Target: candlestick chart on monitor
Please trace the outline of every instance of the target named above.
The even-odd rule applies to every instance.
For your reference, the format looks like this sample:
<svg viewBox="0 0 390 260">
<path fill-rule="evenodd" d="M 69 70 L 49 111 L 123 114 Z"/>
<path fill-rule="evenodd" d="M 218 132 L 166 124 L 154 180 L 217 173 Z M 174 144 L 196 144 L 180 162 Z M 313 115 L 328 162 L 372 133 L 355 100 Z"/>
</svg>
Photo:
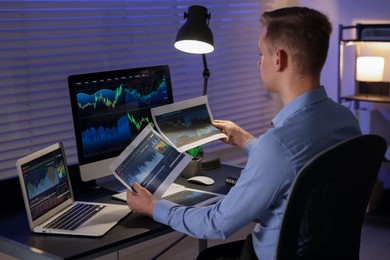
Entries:
<svg viewBox="0 0 390 260">
<path fill-rule="evenodd" d="M 78 154 L 79 164 L 87 164 L 113 157 L 119 155 L 147 124 L 153 124 L 150 109 L 157 106 L 173 103 L 172 91 L 168 66 L 164 65 L 151 67 L 83 74 L 70 76 L 68 80 L 69 85 L 73 119 Z"/>
</svg>

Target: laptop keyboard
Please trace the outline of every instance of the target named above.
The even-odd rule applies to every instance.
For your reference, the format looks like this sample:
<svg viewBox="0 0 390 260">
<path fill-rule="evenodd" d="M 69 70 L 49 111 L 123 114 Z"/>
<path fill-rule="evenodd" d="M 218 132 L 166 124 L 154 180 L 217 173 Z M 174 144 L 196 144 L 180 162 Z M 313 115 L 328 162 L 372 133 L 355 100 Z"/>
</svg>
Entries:
<svg viewBox="0 0 390 260">
<path fill-rule="evenodd" d="M 46 225 L 45 228 L 59 229 L 66 230 L 74 230 L 81 225 L 90 218 L 105 207 L 104 205 L 86 204 L 81 203 L 77 203 L 71 208 L 63 214 L 57 218 Z"/>
</svg>

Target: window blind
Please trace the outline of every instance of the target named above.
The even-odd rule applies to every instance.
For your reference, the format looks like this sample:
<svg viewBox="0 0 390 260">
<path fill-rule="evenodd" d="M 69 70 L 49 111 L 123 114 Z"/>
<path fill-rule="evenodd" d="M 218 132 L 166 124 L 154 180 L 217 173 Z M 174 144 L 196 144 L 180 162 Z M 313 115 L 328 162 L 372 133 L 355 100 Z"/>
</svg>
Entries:
<svg viewBox="0 0 390 260">
<path fill-rule="evenodd" d="M 0 100 L 0 180 L 16 176 L 15 162 L 19 158 L 55 142 L 63 141 L 69 165 L 77 163 L 77 159 L 67 82 L 67 76 L 74 74 L 166 64 L 170 67 L 175 102 L 202 95 L 203 81 L 203 67 L 201 55 L 187 54 L 176 50 L 173 45 L 177 31 L 184 22 L 183 15 L 190 5 L 202 5 L 209 9 L 211 15 L 210 26 L 214 34 L 216 51 L 206 56 L 211 74 L 208 86 L 209 102 L 214 118 L 234 121 L 254 135 L 258 135 L 266 130 L 277 109 L 275 103 L 262 87 L 257 66 L 257 44 L 260 31 L 259 23 L 260 3 L 256 0 L 248 0 L 241 2 L 230 0 L 196 1 L 164 0 L 137 1 L 127 0 L 93 1 L 89 0 L 67 1 L 4 1 L 0 1 Z M 214 142 L 205 146 L 206 151 L 223 151 L 230 148 L 221 142 Z"/>
</svg>

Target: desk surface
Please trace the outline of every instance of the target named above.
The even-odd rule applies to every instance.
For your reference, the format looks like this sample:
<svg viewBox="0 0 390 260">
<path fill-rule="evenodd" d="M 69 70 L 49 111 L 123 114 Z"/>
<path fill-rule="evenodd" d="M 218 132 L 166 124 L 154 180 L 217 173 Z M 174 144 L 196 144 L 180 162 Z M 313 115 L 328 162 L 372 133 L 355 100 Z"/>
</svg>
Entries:
<svg viewBox="0 0 390 260">
<path fill-rule="evenodd" d="M 119 250 L 168 233 L 173 231 L 169 227 L 156 222 L 152 219 L 135 213 L 130 213 L 101 238 L 59 235 L 35 234 L 29 230 L 26 214 L 22 200 L 18 197 L 13 203 L 9 203 L 6 207 L 1 209 L 0 224 L 0 251 L 18 258 L 39 259 L 62 259 L 95 257 Z M 225 177 L 229 176 L 237 178 L 241 172 L 241 168 L 233 166 L 223 165 L 221 167 L 211 170 L 203 171 L 203 175 L 208 176 L 214 179 L 215 183 L 210 186 L 203 186 L 187 183 L 183 177 L 179 177 L 175 182 L 193 188 L 225 194 L 229 191 L 230 186 L 225 183 Z M 76 200 L 97 201 L 121 204 L 122 202 L 111 199 L 113 192 L 105 189 L 79 188 L 74 187 Z M 19 182 L 13 190 L 20 191 Z M 4 193 L 1 200 L 5 200 Z"/>
</svg>

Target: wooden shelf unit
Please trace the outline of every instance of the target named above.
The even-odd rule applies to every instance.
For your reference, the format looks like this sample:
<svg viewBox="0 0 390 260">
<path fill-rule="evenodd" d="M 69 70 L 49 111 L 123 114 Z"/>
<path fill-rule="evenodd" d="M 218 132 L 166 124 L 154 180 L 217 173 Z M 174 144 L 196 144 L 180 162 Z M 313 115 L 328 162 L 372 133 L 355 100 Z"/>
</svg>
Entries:
<svg viewBox="0 0 390 260">
<path fill-rule="evenodd" d="M 347 26 L 339 25 L 339 39 L 338 62 L 338 83 L 337 98 L 339 103 L 346 101 L 350 101 L 354 102 L 354 108 L 359 108 L 359 102 L 371 102 L 390 103 L 390 82 L 377 82 L 369 84 L 355 80 L 355 93 L 351 95 L 344 95 L 342 87 L 343 79 L 344 51 L 344 47 L 349 46 L 358 45 L 365 42 L 388 42 L 390 45 L 390 24 L 355 24 L 357 25 Z M 348 32 L 354 36 L 347 37 L 343 36 Z M 355 60 L 358 55 L 355 46 Z"/>
</svg>

